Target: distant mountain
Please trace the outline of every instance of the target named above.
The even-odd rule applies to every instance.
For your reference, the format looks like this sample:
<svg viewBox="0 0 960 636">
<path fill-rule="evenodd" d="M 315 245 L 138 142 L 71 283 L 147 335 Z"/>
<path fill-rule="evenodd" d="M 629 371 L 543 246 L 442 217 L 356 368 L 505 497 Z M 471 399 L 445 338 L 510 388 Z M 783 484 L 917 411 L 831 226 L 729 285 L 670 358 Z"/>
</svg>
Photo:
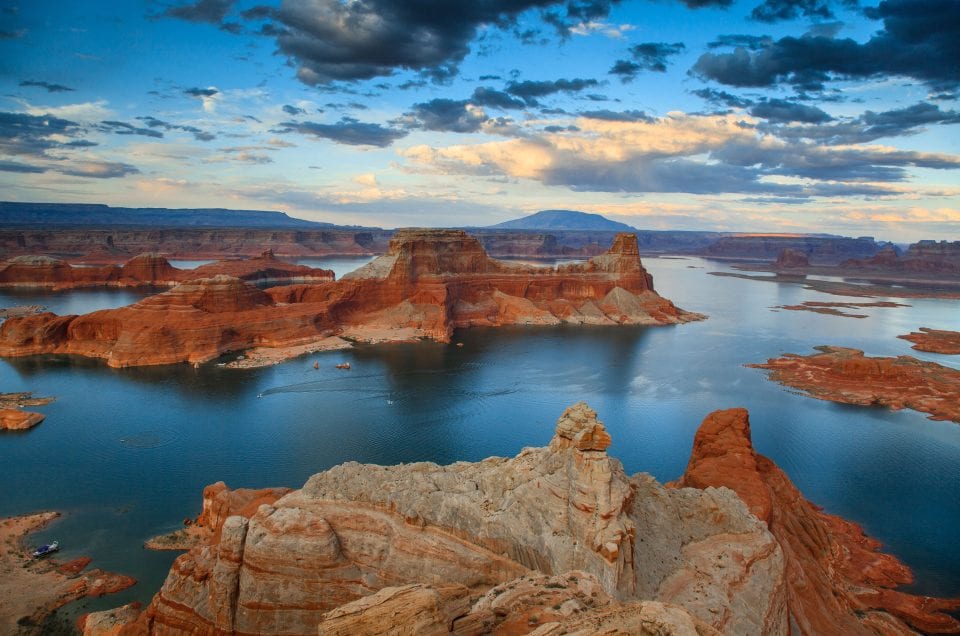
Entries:
<svg viewBox="0 0 960 636">
<path fill-rule="evenodd" d="M 570 210 L 544 210 L 525 217 L 504 222 L 487 227 L 494 229 L 525 230 L 574 230 L 634 232 L 635 228 L 625 224 L 609 220 L 601 215 Z"/>
<path fill-rule="evenodd" d="M 274 211 L 211 209 L 185 209 L 112 207 L 101 204 L 75 204 L 0 202 L 0 226 L 34 227 L 38 226 L 79 227 L 105 227 L 126 226 L 149 227 L 191 227 L 320 229 L 338 227 L 331 223 L 315 222 L 293 218 L 282 212 Z"/>
</svg>

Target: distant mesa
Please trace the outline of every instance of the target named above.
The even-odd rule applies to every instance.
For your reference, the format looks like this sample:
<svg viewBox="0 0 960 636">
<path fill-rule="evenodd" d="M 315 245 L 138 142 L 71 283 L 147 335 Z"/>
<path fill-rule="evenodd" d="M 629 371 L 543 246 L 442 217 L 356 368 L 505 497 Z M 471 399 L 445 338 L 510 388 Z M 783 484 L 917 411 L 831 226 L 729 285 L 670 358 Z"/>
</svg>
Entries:
<svg viewBox="0 0 960 636">
<path fill-rule="evenodd" d="M 339 337 L 368 342 L 427 339 L 449 342 L 455 329 L 477 326 L 582 324 L 591 325 L 666 325 L 704 319 L 703 315 L 682 310 L 654 291 L 652 276 L 642 267 L 635 234 L 617 234 L 610 250 L 585 262 L 544 268 L 492 260 L 477 239 L 460 230 L 405 229 L 395 233 L 387 253 L 339 281 L 303 283 L 260 289 L 218 267 L 198 268 L 193 274 L 206 273 L 212 276 L 177 284 L 175 288 L 127 307 L 100 311 L 81 316 L 58 316 L 50 312 L 6 320 L 0 327 L 0 356 L 64 353 L 106 359 L 109 366 L 120 367 L 188 362 L 198 364 L 226 354 L 256 347 L 304 353 L 304 346 Z M 262 261 L 254 271 L 265 271 Z"/>
<path fill-rule="evenodd" d="M 610 220 L 599 214 L 568 210 L 544 210 L 524 217 L 489 226 L 488 229 L 518 230 L 581 230 L 623 232 L 634 232 L 635 228 L 628 225 Z"/>
<path fill-rule="evenodd" d="M 913 581 L 910 570 L 855 524 L 824 512 L 805 499 L 781 469 L 753 449 L 746 409 L 711 412 L 697 432 L 688 468 L 678 483 L 663 485 L 647 474 L 626 475 L 621 463 L 606 453 L 612 439 L 594 411 L 583 402 L 565 409 L 548 446 L 524 449 L 515 457 L 441 465 L 425 462 L 385 467 L 348 462 L 312 476 L 300 490 L 229 491 L 222 482 L 206 488 L 198 543 L 174 562 L 161 589 L 142 613 L 127 613 L 122 634 L 403 634 L 699 634 L 863 634 L 956 633 L 960 624 L 950 613 L 960 608 L 960 601 L 910 595 L 893 588 Z"/>
<path fill-rule="evenodd" d="M 805 268 L 811 266 L 807 254 L 803 251 L 791 248 L 786 248 L 780 252 L 775 263 L 775 269 L 782 269 Z"/>
<path fill-rule="evenodd" d="M 0 202 L 0 226 L 56 227 L 62 228 L 77 227 L 157 227 L 282 228 L 327 228 L 338 227 L 330 223 L 308 221 L 291 217 L 280 211 L 240 210 L 213 208 L 193 208 L 185 209 L 113 207 L 101 204 Z"/>
</svg>

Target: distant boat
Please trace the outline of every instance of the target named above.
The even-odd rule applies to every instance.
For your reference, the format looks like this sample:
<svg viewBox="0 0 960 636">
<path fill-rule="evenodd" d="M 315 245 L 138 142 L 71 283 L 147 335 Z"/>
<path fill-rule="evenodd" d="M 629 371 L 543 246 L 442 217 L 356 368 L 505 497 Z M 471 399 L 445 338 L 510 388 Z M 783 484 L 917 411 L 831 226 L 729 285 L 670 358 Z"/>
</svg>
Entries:
<svg viewBox="0 0 960 636">
<path fill-rule="evenodd" d="M 35 558 L 40 558 L 48 555 L 59 550 L 59 541 L 53 541 L 52 543 L 39 546 L 34 551 L 32 555 Z"/>
<path fill-rule="evenodd" d="M 337 369 L 343 369 L 347 370 L 351 369 L 351 366 L 349 362 L 338 364 L 336 366 Z"/>
</svg>

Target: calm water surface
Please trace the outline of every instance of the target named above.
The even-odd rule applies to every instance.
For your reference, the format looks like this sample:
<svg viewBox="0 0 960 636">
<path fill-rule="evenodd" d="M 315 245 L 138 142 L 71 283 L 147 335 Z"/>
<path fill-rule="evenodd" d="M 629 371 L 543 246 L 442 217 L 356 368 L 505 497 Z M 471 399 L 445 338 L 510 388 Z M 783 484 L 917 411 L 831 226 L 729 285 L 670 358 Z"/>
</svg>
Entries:
<svg viewBox="0 0 960 636">
<path fill-rule="evenodd" d="M 874 355 L 911 355 L 960 368 L 958 357 L 919 353 L 897 337 L 921 326 L 958 329 L 957 301 L 907 300 L 911 308 L 859 308 L 870 317 L 862 320 L 770 308 L 813 300 L 864 302 L 805 290 L 799 285 L 759 282 L 706 275 L 727 266 L 698 259 L 646 259 L 658 289 L 682 307 L 711 315 L 709 320 L 677 327 L 635 328 L 518 328 L 470 330 L 456 334 L 463 348 L 432 343 L 372 346 L 309 356 L 260 370 L 232 370 L 210 365 L 115 370 L 96 361 L 54 356 L 0 360 L 0 391 L 30 390 L 57 401 L 39 408 L 48 419 L 30 432 L 1 435 L 0 517 L 48 509 L 64 511 L 64 518 L 35 538 L 62 540 L 65 557 L 92 555 L 97 566 L 134 575 L 142 582 L 125 593 L 90 603 L 84 611 L 152 597 L 176 554 L 142 550 L 145 538 L 174 529 L 199 512 L 202 487 L 221 479 L 232 487 L 299 486 L 312 474 L 347 460 L 388 464 L 422 460 L 444 463 L 516 454 L 522 447 L 547 444 L 559 413 L 575 400 L 587 400 L 605 422 L 614 440 L 610 450 L 630 472 L 645 471 L 667 481 L 683 472 L 697 426 L 714 409 L 742 406 L 750 410 L 755 446 L 784 469 L 807 497 L 831 512 L 858 522 L 915 570 L 917 591 L 942 595 L 960 595 L 960 425 L 927 420 L 922 414 L 839 405 L 800 396 L 766 379 L 765 372 L 742 366 L 788 352 L 806 354 L 817 344 L 854 346 Z M 84 311 L 136 301 L 140 292 L 116 290 L 35 295 L 3 293 L 0 305 L 41 303 L 61 313 Z M 333 368 L 342 359 L 351 362 L 351 372 Z M 317 261 L 316 266 L 346 268 L 348 264 Z"/>
</svg>

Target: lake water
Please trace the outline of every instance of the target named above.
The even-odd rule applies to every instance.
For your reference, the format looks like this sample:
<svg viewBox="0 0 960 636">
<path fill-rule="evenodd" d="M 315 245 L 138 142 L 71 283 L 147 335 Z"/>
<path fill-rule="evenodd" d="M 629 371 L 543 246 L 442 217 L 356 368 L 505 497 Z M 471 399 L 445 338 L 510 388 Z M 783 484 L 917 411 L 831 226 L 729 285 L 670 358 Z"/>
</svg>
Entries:
<svg viewBox="0 0 960 636">
<path fill-rule="evenodd" d="M 69 611 L 109 607 L 135 599 L 147 601 L 159 587 L 175 554 L 142 550 L 145 538 L 180 527 L 183 519 L 199 513 L 202 487 L 221 479 L 232 487 L 299 486 L 314 473 L 348 460 L 389 464 L 429 459 L 440 463 L 515 455 L 522 447 L 546 445 L 563 408 L 584 399 L 598 412 L 614 440 L 609 452 L 622 460 L 628 472 L 647 471 L 664 481 L 678 477 L 685 468 L 697 426 L 711 410 L 740 406 L 750 409 L 755 447 L 783 468 L 808 499 L 863 526 L 915 570 L 914 590 L 941 595 L 960 595 L 960 424 L 929 421 L 920 413 L 840 405 L 804 397 L 766 379 L 765 371 L 743 367 L 788 352 L 807 354 L 817 344 L 854 346 L 874 355 L 908 354 L 958 368 L 959 358 L 918 352 L 897 337 L 921 326 L 958 329 L 957 301 L 905 299 L 912 307 L 857 309 L 870 316 L 863 320 L 770 308 L 810 300 L 865 302 L 804 290 L 801 285 L 709 276 L 707 271 L 730 271 L 726 265 L 697 259 L 645 259 L 659 291 L 683 308 L 709 314 L 709 320 L 675 327 L 514 328 L 466 330 L 455 335 L 464 347 L 431 343 L 371 346 L 307 356 L 265 369 L 233 370 L 211 365 L 116 370 L 92 360 L 53 356 L 0 360 L 0 391 L 30 391 L 57 401 L 35 409 L 48 415 L 45 422 L 29 432 L 0 435 L 0 517 L 48 509 L 65 512 L 64 519 L 37 535 L 37 540 L 61 539 L 64 558 L 90 554 L 96 566 L 137 576 L 140 586 Z M 139 292 L 0 293 L 0 305 L 38 303 L 75 312 L 132 302 Z M 350 372 L 333 368 L 340 361 L 350 361 Z"/>
</svg>

